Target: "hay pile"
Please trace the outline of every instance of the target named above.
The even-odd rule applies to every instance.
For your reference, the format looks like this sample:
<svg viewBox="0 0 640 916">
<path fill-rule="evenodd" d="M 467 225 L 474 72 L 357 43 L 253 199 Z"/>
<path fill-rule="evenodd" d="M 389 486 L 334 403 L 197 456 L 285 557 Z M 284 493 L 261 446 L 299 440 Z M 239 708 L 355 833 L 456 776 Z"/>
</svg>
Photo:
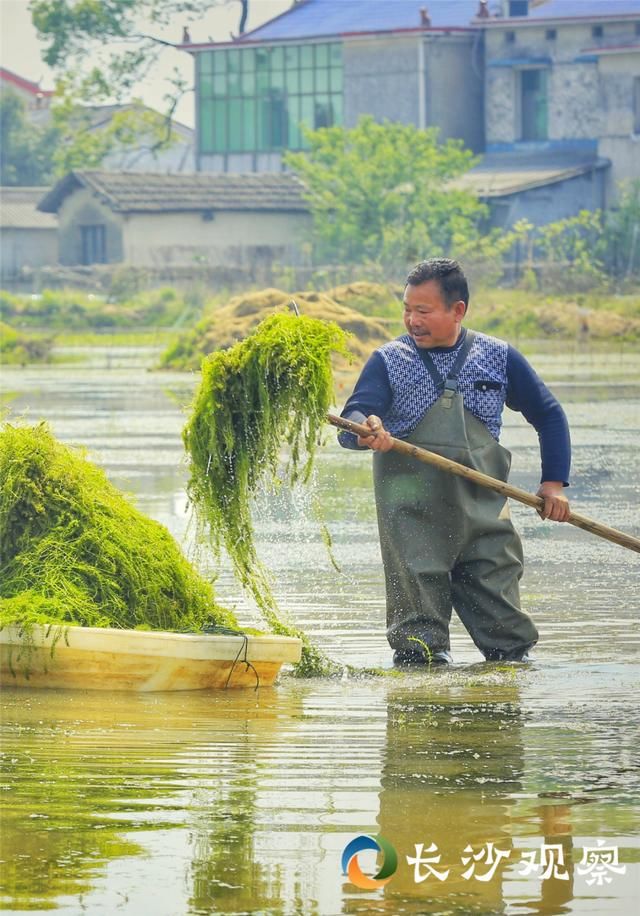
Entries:
<svg viewBox="0 0 640 916">
<path fill-rule="evenodd" d="M 336 668 L 300 631 L 280 619 L 267 574 L 256 553 L 250 501 L 265 478 L 273 480 L 277 474 L 280 485 L 308 479 L 317 445 L 326 426 L 325 415 L 333 400 L 332 353 L 348 358 L 346 333 L 336 324 L 289 312 L 278 312 L 265 319 L 250 336 L 226 350 L 219 350 L 203 360 L 201 381 L 183 437 L 191 460 L 188 494 L 195 511 L 201 540 L 210 543 L 217 556 L 224 544 L 240 583 L 250 591 L 272 630 L 281 635 L 297 636 L 303 640 L 302 662 L 297 666 L 297 674 L 316 675 L 331 673 Z M 288 451 L 283 465 L 280 456 L 284 444 Z"/>
<path fill-rule="evenodd" d="M 0 432 L 0 626 L 19 624 L 27 628 L 33 624 L 73 624 L 82 626 L 151 629 L 198 632 L 207 621 L 237 628 L 233 614 L 216 606 L 211 585 L 200 577 L 186 560 L 168 531 L 160 524 L 143 516 L 107 479 L 105 474 L 82 454 L 58 442 L 45 424 L 24 428 L 6 424 Z"/>
<path fill-rule="evenodd" d="M 359 363 L 364 362 L 371 352 L 392 336 L 384 324 L 334 300 L 329 294 L 309 291 L 291 294 L 275 289 L 266 289 L 261 291 L 238 296 L 208 316 L 183 336 L 164 353 L 161 359 L 161 367 L 184 370 L 199 369 L 203 357 L 217 350 L 228 348 L 253 332 L 261 321 L 273 313 L 291 313 L 290 302 L 294 298 L 303 316 L 335 323 L 344 331 L 351 333 L 350 349 Z M 337 289 L 345 291 L 346 287 Z"/>
<path fill-rule="evenodd" d="M 403 287 L 363 281 L 358 281 L 351 283 L 337 286 L 327 292 L 327 296 L 339 304 L 358 311 L 368 316 L 375 317 L 381 317 L 400 321 L 402 317 L 402 303 Z"/>
</svg>

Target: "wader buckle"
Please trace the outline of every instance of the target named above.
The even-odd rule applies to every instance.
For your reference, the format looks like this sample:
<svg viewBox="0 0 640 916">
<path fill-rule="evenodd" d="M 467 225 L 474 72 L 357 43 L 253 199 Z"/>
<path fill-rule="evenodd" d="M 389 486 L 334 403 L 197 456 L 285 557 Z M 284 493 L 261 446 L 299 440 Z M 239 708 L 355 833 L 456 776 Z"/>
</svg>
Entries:
<svg viewBox="0 0 640 916">
<path fill-rule="evenodd" d="M 454 397 L 457 392 L 458 383 L 457 378 L 448 378 L 445 382 L 442 396 L 443 398 L 443 407 L 449 410 L 452 406 Z"/>
</svg>

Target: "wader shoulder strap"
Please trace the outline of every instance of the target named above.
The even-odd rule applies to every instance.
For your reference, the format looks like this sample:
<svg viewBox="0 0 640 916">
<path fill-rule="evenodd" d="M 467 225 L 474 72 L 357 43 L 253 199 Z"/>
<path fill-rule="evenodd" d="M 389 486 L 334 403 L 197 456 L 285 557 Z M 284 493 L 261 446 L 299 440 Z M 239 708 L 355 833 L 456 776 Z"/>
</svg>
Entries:
<svg viewBox="0 0 640 916">
<path fill-rule="evenodd" d="M 458 381 L 459 376 L 469 354 L 475 338 L 475 332 L 467 329 L 464 341 L 459 350 L 455 360 L 446 378 L 441 375 L 436 366 L 428 349 L 418 348 L 418 351 L 426 368 L 439 392 L 447 392 L 451 395 L 457 391 Z"/>
</svg>

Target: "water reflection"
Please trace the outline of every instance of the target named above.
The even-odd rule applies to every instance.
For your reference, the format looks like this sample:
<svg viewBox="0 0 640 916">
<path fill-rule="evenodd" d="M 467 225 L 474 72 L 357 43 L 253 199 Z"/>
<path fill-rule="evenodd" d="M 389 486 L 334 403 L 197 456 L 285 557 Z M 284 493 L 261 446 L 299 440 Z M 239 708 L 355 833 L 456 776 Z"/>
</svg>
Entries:
<svg viewBox="0 0 640 916">
<path fill-rule="evenodd" d="M 502 912 L 504 870 L 499 868 L 489 882 L 464 879 L 461 858 L 469 845 L 476 853 L 489 842 L 497 849 L 511 853 L 514 797 L 521 792 L 525 766 L 523 739 L 524 716 L 517 686 L 502 688 L 491 701 L 475 696 L 442 696 L 434 700 L 416 690 L 410 704 L 404 690 L 388 697 L 387 733 L 380 800 L 380 832 L 395 839 L 399 847 L 415 858 L 415 844 L 423 843 L 425 852 L 435 843 L 434 852 L 424 858 L 440 857 L 433 870 L 447 878 L 443 882 L 433 875 L 420 884 L 415 881 L 416 873 L 404 858 L 397 875 L 387 887 L 387 896 L 398 904 L 417 897 L 424 912 L 439 912 L 445 892 L 449 901 L 455 900 L 462 913 Z M 429 874 L 424 865 L 418 869 L 419 876 Z M 478 873 L 487 872 L 487 865 L 481 862 Z"/>
</svg>

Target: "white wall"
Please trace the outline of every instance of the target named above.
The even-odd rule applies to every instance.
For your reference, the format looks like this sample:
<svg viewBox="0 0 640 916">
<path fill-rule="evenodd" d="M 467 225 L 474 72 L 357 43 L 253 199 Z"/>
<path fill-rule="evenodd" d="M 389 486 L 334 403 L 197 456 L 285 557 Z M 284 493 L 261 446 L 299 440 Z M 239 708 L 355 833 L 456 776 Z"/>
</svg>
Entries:
<svg viewBox="0 0 640 916">
<path fill-rule="evenodd" d="M 123 225 L 123 255 L 126 262 L 143 266 L 215 264 L 242 266 L 252 259 L 279 260 L 292 264 L 306 262 L 304 247 L 311 220 L 307 213 L 246 212 L 215 212 L 211 220 L 204 219 L 202 213 L 129 214 Z"/>
</svg>

